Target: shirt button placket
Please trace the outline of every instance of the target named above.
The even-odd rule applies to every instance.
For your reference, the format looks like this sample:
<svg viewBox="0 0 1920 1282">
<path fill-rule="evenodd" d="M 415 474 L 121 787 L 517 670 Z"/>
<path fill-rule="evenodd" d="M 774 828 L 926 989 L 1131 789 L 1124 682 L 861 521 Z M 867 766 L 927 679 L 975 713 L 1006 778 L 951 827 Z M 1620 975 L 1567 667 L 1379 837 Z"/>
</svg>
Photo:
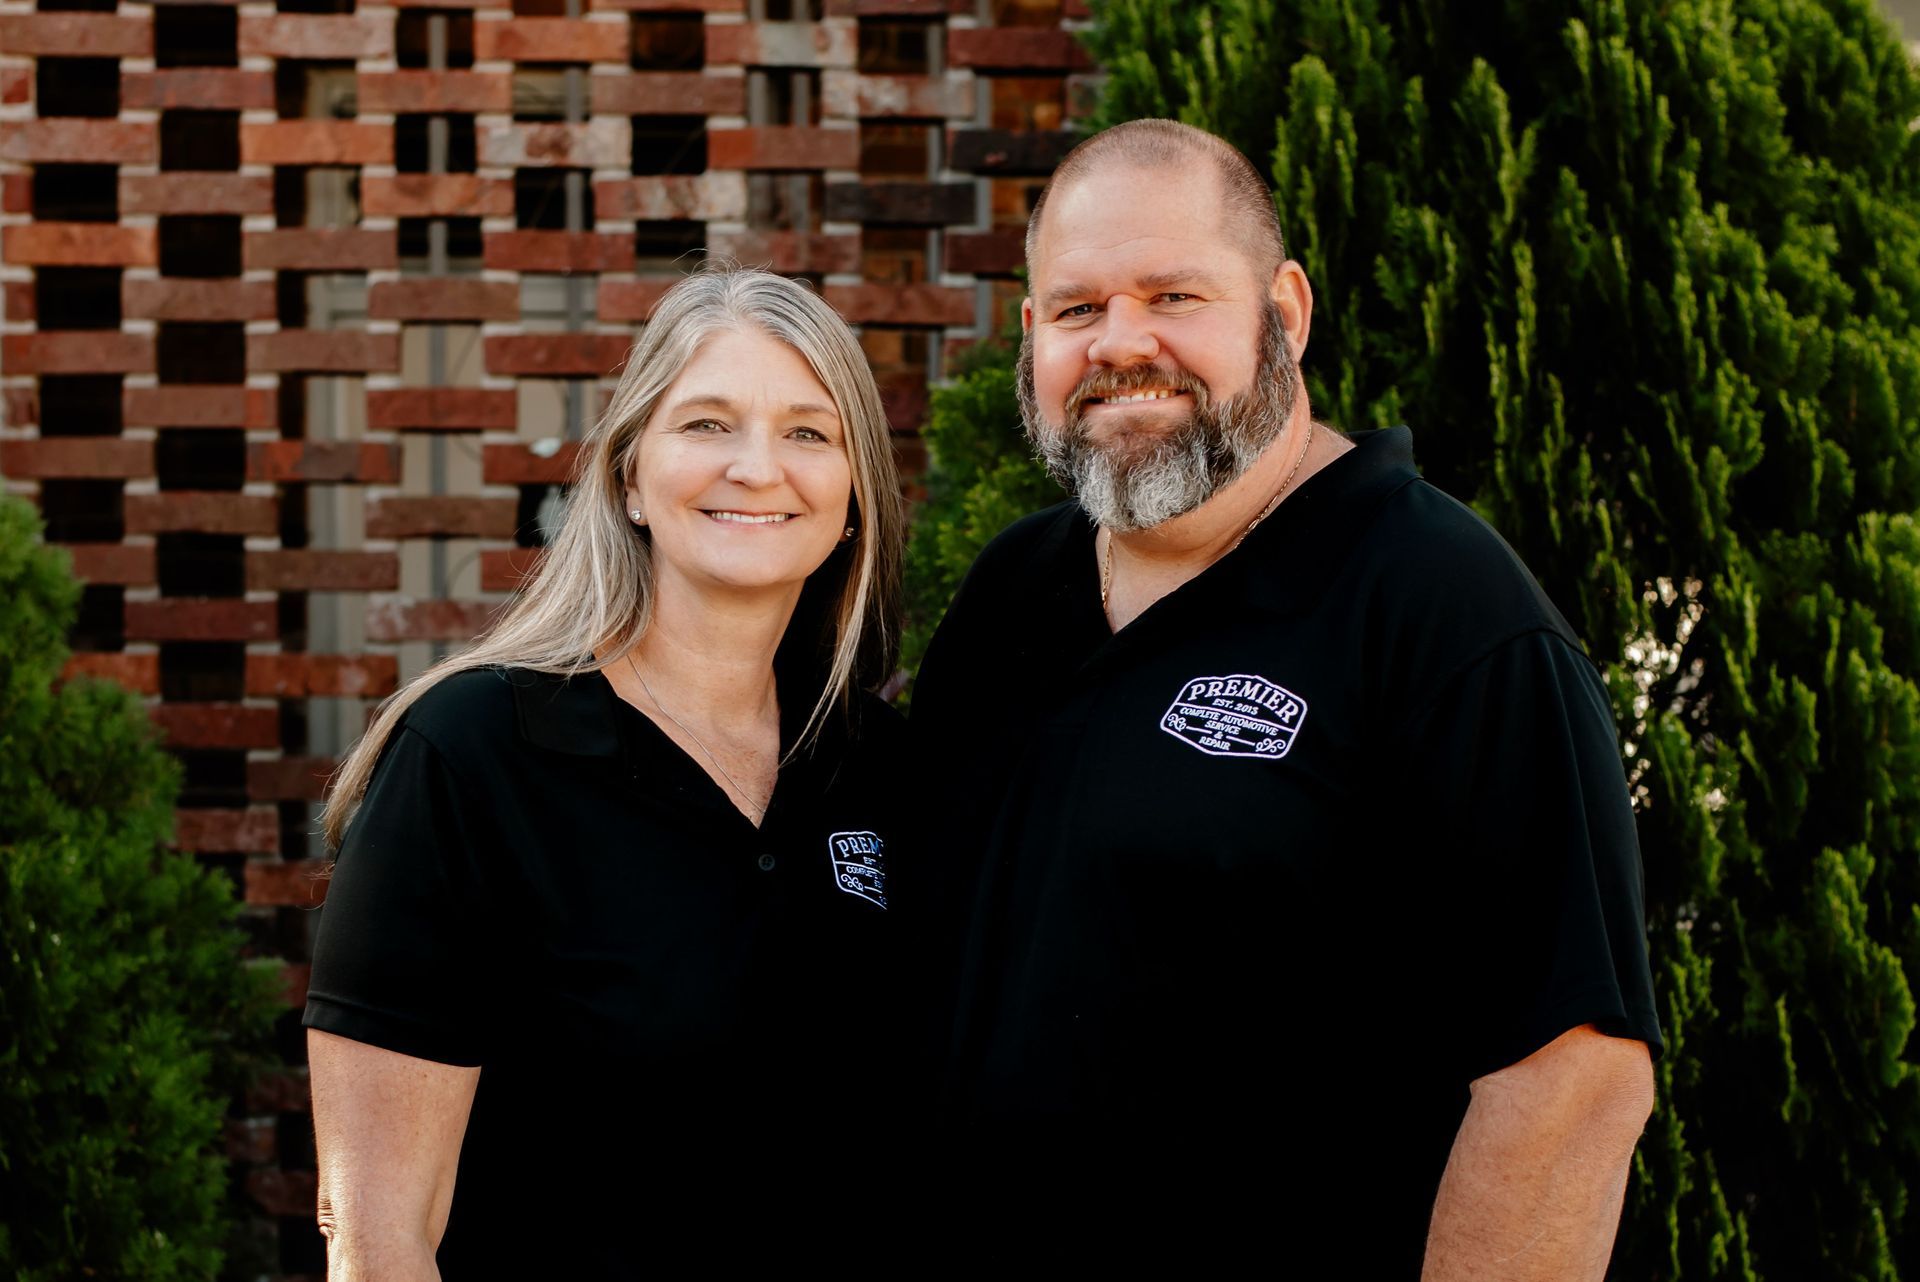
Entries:
<svg viewBox="0 0 1920 1282">
<path fill-rule="evenodd" d="M 756 858 L 756 865 L 762 872 L 772 872 L 776 866 L 777 861 L 774 855 L 768 852 L 763 852 Z"/>
</svg>

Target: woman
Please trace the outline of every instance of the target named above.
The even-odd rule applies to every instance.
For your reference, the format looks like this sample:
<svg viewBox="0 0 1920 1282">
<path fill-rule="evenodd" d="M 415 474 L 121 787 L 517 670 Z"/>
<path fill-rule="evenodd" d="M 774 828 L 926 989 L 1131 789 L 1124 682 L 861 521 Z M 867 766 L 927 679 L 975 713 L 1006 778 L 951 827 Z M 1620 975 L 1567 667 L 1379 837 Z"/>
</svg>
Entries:
<svg viewBox="0 0 1920 1282">
<path fill-rule="evenodd" d="M 892 665 L 902 524 L 895 468 L 878 393 L 853 334 L 809 289 L 763 271 L 703 270 L 667 292 L 631 355 L 608 411 L 586 441 L 568 515 L 536 578 L 485 640 L 424 674 L 389 702 L 341 769 L 325 820 L 339 854 L 318 939 L 307 1010 L 322 1219 L 335 1278 L 623 1277 L 670 1267 L 855 1248 L 875 1231 L 876 1141 L 890 1132 L 899 967 L 885 907 L 896 830 L 897 719 L 865 689 Z"/>
</svg>

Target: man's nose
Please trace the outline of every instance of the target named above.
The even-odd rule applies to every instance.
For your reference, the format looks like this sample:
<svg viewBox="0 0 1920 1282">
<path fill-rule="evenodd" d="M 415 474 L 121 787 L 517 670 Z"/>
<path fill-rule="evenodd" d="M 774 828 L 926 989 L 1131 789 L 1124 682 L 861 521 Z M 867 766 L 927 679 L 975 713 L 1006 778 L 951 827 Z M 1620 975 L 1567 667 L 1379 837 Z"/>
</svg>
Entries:
<svg viewBox="0 0 1920 1282">
<path fill-rule="evenodd" d="M 772 431 L 749 429 L 735 433 L 733 450 L 726 472 L 726 477 L 729 481 L 749 487 L 760 488 L 777 483 L 782 475 Z"/>
<path fill-rule="evenodd" d="M 1127 297 L 1117 297 L 1109 300 L 1097 331 L 1088 350 L 1089 362 L 1119 368 L 1152 361 L 1158 357 L 1160 349 L 1151 311 L 1145 304 Z"/>
</svg>

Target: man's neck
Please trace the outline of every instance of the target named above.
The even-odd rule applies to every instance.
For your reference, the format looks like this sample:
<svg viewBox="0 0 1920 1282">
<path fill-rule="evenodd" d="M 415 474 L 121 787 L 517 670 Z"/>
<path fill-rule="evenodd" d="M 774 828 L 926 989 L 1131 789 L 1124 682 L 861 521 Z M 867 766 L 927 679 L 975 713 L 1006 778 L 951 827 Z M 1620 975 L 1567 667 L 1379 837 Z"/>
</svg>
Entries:
<svg viewBox="0 0 1920 1282">
<path fill-rule="evenodd" d="M 1282 503 L 1314 473 L 1353 446 L 1329 429 L 1314 429 L 1305 397 L 1300 397 L 1290 424 L 1243 475 L 1193 511 L 1148 529 L 1118 534 L 1108 531 L 1095 543 L 1102 560 L 1102 579 L 1108 585 L 1107 617 L 1117 632 L 1158 600 L 1197 576 L 1233 549 L 1278 498 Z"/>
</svg>

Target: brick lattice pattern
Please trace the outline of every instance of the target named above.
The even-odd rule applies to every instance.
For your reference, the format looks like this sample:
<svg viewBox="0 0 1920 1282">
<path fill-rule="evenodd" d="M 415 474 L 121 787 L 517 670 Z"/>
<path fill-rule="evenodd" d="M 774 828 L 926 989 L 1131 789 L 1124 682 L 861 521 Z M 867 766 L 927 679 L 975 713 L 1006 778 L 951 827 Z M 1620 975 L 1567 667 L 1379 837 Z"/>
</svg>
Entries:
<svg viewBox="0 0 1920 1282">
<path fill-rule="evenodd" d="M 310 1130 L 297 1022 L 324 853 L 313 833 L 324 780 L 378 698 L 483 627 L 537 558 L 579 435 L 604 403 L 633 335 L 662 290 L 704 249 L 808 279 L 861 331 L 911 476 L 927 388 L 955 352 L 1008 317 L 1025 213 L 1091 97 L 1093 76 L 1072 32 L 1088 15 L 1076 0 L 758 0 L 316 0 L 230 4 L 0 1 L 0 485 L 34 500 L 87 584 L 71 670 L 115 679 L 149 697 L 155 724 L 186 770 L 177 841 L 235 878 L 256 952 L 285 966 L 284 1071 L 259 1087 L 230 1142 L 260 1216 L 248 1273 L 318 1275 Z"/>
</svg>

